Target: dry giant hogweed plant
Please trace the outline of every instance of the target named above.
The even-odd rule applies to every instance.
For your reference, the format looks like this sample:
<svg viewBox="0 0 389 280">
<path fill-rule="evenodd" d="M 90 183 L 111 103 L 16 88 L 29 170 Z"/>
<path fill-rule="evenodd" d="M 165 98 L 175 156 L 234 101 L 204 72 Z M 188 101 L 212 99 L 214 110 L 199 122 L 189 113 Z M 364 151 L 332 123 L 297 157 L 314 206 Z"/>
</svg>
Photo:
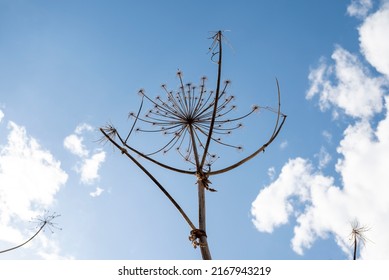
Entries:
<svg viewBox="0 0 389 280">
<path fill-rule="evenodd" d="M 213 175 L 225 173 L 242 165 L 262 152 L 272 143 L 279 133 L 286 119 L 286 115 L 281 112 L 280 92 L 279 83 L 276 79 L 278 104 L 276 109 L 254 105 L 245 115 L 237 117 L 229 117 L 236 107 L 233 103 L 235 97 L 228 94 L 227 90 L 230 84 L 229 79 L 222 84 L 222 68 L 223 34 L 220 30 L 211 37 L 212 43 L 209 49 L 212 56 L 211 60 L 217 64 L 217 76 L 215 90 L 208 90 L 207 85 L 207 77 L 202 77 L 199 86 L 184 82 L 182 72 L 178 70 L 177 74 L 180 84 L 178 90 L 171 92 L 164 83 L 161 87 L 165 93 L 165 98 L 160 97 L 152 98 L 142 89 L 138 92 L 141 96 L 141 103 L 138 111 L 128 114 L 134 121 L 128 133 L 121 135 L 113 125 L 108 125 L 100 128 L 104 141 L 109 141 L 143 171 L 167 197 L 180 213 L 191 229 L 189 239 L 194 247 L 200 247 L 202 259 L 212 259 L 207 239 L 206 227 L 205 190 L 213 192 L 217 190 L 210 187 L 211 182 L 209 178 Z M 214 170 L 210 169 L 218 156 L 210 151 L 211 144 L 242 150 L 241 146 L 234 145 L 226 142 L 223 137 L 242 127 L 241 120 L 262 109 L 270 111 L 276 114 L 276 118 L 273 131 L 267 141 L 247 156 L 224 168 Z M 181 207 L 161 184 L 139 161 L 139 157 L 171 171 L 196 176 L 198 188 L 198 225 L 197 228 Z M 169 137 L 167 142 L 161 147 L 147 153 L 135 148 L 129 144 L 129 140 L 134 131 L 145 133 L 161 133 Z M 191 167 L 187 170 L 161 162 L 152 156 L 160 153 L 165 154 L 174 149 Z M 144 116 L 141 115 L 145 101 L 151 104 L 152 108 L 148 110 Z M 144 126 L 136 128 L 138 122 Z"/>
</svg>

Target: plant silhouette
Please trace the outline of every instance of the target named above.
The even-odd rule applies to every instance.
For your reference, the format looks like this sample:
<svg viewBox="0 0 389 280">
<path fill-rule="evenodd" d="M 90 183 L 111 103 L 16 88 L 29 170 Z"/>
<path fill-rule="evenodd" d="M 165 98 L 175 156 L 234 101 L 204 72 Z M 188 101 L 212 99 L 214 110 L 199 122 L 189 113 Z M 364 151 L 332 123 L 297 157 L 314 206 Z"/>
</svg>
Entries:
<svg viewBox="0 0 389 280">
<path fill-rule="evenodd" d="M 217 75 L 215 91 L 207 89 L 207 77 L 202 77 L 199 86 L 184 82 L 182 71 L 177 72 L 180 85 L 177 91 L 170 91 L 165 84 L 161 86 L 167 98 L 158 97 L 154 99 L 148 96 L 142 88 L 139 92 L 142 100 L 138 111 L 128 114 L 134 121 L 128 133 L 122 136 L 112 124 L 99 128 L 103 136 L 101 141 L 109 141 L 143 171 L 157 186 L 177 209 L 185 220 L 191 229 L 189 239 L 195 248 L 200 247 L 202 258 L 207 260 L 212 259 L 207 239 L 206 225 L 205 190 L 215 192 L 216 190 L 210 187 L 211 182 L 209 178 L 213 175 L 225 173 L 242 165 L 262 152 L 274 141 L 283 126 L 287 116 L 281 112 L 280 89 L 276 79 L 278 102 L 278 108 L 274 109 L 269 107 L 253 106 L 249 112 L 240 117 L 230 117 L 231 112 L 237 107 L 233 104 L 234 96 L 228 94 L 227 90 L 230 84 L 229 79 L 222 84 L 223 32 L 219 31 L 213 34 L 210 48 L 211 60 L 217 64 Z M 262 109 L 270 111 L 276 114 L 274 129 L 267 141 L 247 156 L 226 167 L 215 170 L 211 168 L 218 156 L 210 151 L 211 144 L 242 150 L 241 146 L 234 145 L 226 142 L 223 137 L 242 127 L 241 120 Z M 171 171 L 196 176 L 196 181 L 198 188 L 198 227 L 194 224 L 181 207 L 161 184 L 139 161 L 135 156 L 146 160 Z M 145 133 L 161 133 L 169 137 L 167 143 L 153 151 L 148 153 L 139 150 L 129 144 L 129 140 L 134 131 Z M 157 160 L 153 156 L 160 153 L 167 153 L 174 149 L 192 168 L 186 169 L 176 167 Z M 141 113 L 145 102 L 151 103 L 152 107 L 143 117 Z M 138 122 L 147 127 L 134 128 Z"/>
<path fill-rule="evenodd" d="M 5 253 L 19 248 L 25 245 L 34 239 L 43 229 L 43 232 L 45 228 L 49 228 L 52 233 L 54 232 L 53 228 L 61 230 L 62 229 L 57 226 L 57 224 L 53 222 L 54 219 L 60 216 L 60 214 L 56 214 L 55 211 L 53 214 L 49 214 L 49 212 L 45 211 L 45 214 L 34 219 L 32 221 L 37 224 L 36 229 L 37 227 L 37 231 L 26 241 L 16 246 L 3 250 L 0 251 L 0 253 Z"/>
</svg>

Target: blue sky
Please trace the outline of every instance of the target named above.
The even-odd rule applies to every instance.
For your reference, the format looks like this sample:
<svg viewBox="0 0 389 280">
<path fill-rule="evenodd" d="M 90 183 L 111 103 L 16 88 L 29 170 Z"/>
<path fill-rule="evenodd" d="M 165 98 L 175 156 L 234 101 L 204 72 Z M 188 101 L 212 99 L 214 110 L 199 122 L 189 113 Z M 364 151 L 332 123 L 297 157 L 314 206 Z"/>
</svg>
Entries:
<svg viewBox="0 0 389 280">
<path fill-rule="evenodd" d="M 212 31 L 223 30 L 228 42 L 224 45 L 223 78 L 232 80 L 230 91 L 236 98 L 236 116 L 247 112 L 253 104 L 276 107 L 276 77 L 280 82 L 282 98 L 282 111 L 289 116 L 277 140 L 261 155 L 229 173 L 211 178 L 216 193 L 207 192 L 207 232 L 214 259 L 350 259 L 352 250 L 349 235 L 351 231 L 350 222 L 355 219 L 370 229 L 366 234 L 370 241 L 360 250 L 360 259 L 387 259 L 389 242 L 387 237 L 389 205 L 388 176 L 384 169 L 389 157 L 389 122 L 387 118 L 389 63 L 387 31 L 389 27 L 389 4 L 385 1 L 356 0 L 346 1 L 46 1 L 0 0 L 0 249 L 13 246 L 29 238 L 34 233 L 34 225 L 28 222 L 46 209 L 62 214 L 56 220 L 63 230 L 46 231 L 26 247 L 0 256 L 4 259 L 200 259 L 200 252 L 192 247 L 188 239 L 190 229 L 172 205 L 140 170 L 109 145 L 101 145 L 97 140 L 101 137 L 98 128 L 108 123 L 114 124 L 123 134 L 132 127 L 127 113 L 137 110 L 141 100 L 137 92 L 142 87 L 151 97 L 164 96 L 160 85 L 165 82 L 171 90 L 178 87 L 177 68 L 183 71 L 185 80 L 198 84 L 202 75 L 208 76 L 208 88 L 214 88 L 217 70 L 208 53 Z M 228 140 L 244 147 L 244 151 L 222 150 L 215 166 L 223 166 L 240 159 L 265 142 L 272 131 L 275 116 L 265 110 L 244 120 L 244 127 Z M 171 193 L 193 220 L 197 220 L 197 201 L 195 177 L 174 174 L 144 163 Z M 164 136 L 153 134 L 135 134 L 132 144 L 142 150 L 153 149 Z M 177 166 L 189 167 L 172 152 L 163 159 Z"/>
</svg>

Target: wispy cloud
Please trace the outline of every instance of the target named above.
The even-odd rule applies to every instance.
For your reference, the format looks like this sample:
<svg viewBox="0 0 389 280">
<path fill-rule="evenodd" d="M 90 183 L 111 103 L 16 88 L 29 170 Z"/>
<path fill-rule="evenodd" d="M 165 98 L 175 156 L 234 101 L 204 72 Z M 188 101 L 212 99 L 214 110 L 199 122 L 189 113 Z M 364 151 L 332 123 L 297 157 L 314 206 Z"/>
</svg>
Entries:
<svg viewBox="0 0 389 280">
<path fill-rule="evenodd" d="M 101 165 L 104 162 L 105 158 L 105 152 L 103 151 L 98 151 L 89 158 L 85 158 L 83 159 L 83 163 L 81 165 L 77 170 L 80 172 L 81 176 L 81 182 L 85 184 L 93 184 L 99 177 L 99 176 L 98 172 Z"/>
<path fill-rule="evenodd" d="M 105 160 L 106 155 L 105 152 L 99 149 L 95 149 L 93 152 L 86 147 L 84 143 L 84 133 L 93 131 L 93 127 L 88 124 L 82 123 L 76 127 L 73 134 L 71 134 L 64 139 L 64 147 L 73 154 L 79 157 L 79 161 L 75 164 L 75 169 L 80 175 L 80 179 L 83 184 L 91 185 L 95 183 L 99 178 L 99 170 L 102 164 Z"/>
<path fill-rule="evenodd" d="M 89 130 L 89 132 L 93 131 L 93 127 L 90 125 L 86 123 L 82 123 L 80 124 L 76 127 L 75 132 L 76 134 L 81 135 L 84 131 L 88 132 Z"/>
<path fill-rule="evenodd" d="M 71 152 L 72 153 L 80 157 L 87 157 L 89 153 L 83 143 L 83 138 L 80 136 L 75 134 L 71 134 L 65 138 L 64 143 L 65 148 Z"/>
<path fill-rule="evenodd" d="M 273 180 L 274 180 L 276 172 L 275 169 L 275 167 L 271 167 L 269 168 L 267 173 L 270 179 Z"/>
<path fill-rule="evenodd" d="M 328 62 L 323 59 L 318 67 L 312 70 L 309 76 L 311 86 L 307 94 L 308 99 L 318 95 L 321 110 L 331 109 L 338 114 L 345 114 L 354 121 L 343 130 L 343 137 L 337 147 L 338 156 L 333 173 L 341 178 L 337 184 L 334 175 L 324 175 L 322 168 L 328 164 L 327 152 L 322 149 L 316 156 L 319 160 L 316 166 L 311 160 L 298 157 L 290 160 L 285 164 L 276 180 L 261 190 L 252 204 L 253 222 L 259 231 L 269 232 L 295 218 L 297 224 L 294 229 L 294 236 L 290 244 L 296 253 L 303 254 L 305 249 L 309 249 L 318 238 L 329 238 L 331 233 L 338 245 L 345 253 L 351 255 L 352 250 L 349 245 L 350 222 L 356 218 L 371 229 L 368 233 L 368 238 L 374 242 L 374 246 L 364 246 L 361 251 L 361 259 L 388 259 L 389 238 L 387 234 L 389 227 L 389 175 L 387 168 L 389 161 L 389 100 L 388 93 L 389 55 L 387 51 L 383 54 L 382 49 L 389 44 L 389 37 L 384 35 L 384 30 L 389 30 L 389 6 L 385 4 L 376 12 L 367 16 L 359 29 L 360 35 L 361 50 L 370 64 L 383 75 L 372 74 L 356 54 L 352 54 L 338 45 L 332 56 L 332 62 Z M 363 4 L 367 5 L 369 1 L 353 1 L 349 8 L 349 14 L 357 15 L 356 11 L 350 12 L 352 5 Z M 362 7 L 358 16 L 362 14 Z"/>
<path fill-rule="evenodd" d="M 325 130 L 322 132 L 322 134 L 323 136 L 327 142 L 327 143 L 331 144 L 332 142 L 332 135 L 329 131 Z"/>
<path fill-rule="evenodd" d="M 326 147 L 321 147 L 319 152 L 313 156 L 318 159 L 318 168 L 321 169 L 325 168 L 331 160 L 332 158 L 330 154 L 329 154 L 325 148 Z"/>
<path fill-rule="evenodd" d="M 36 139 L 28 135 L 26 129 L 9 120 L 7 127 L 8 131 L 7 142 L 0 147 L 0 241 L 10 242 L 12 244 L 19 244 L 27 239 L 31 236 L 31 232 L 28 227 L 28 221 L 42 213 L 43 210 L 49 208 L 54 204 L 56 195 L 65 184 L 68 177 L 67 173 L 61 168 L 61 164 L 49 151 L 42 148 Z M 54 241 L 47 241 L 48 247 L 39 246 L 38 254 L 52 254 L 51 247 L 56 246 Z"/>
<path fill-rule="evenodd" d="M 98 186 L 94 192 L 90 192 L 89 194 L 91 195 L 89 196 L 96 197 L 100 196 L 103 192 L 105 190 L 99 187 Z"/>
<path fill-rule="evenodd" d="M 289 217 L 293 211 L 293 206 L 290 200 L 291 196 L 301 191 L 303 192 L 298 196 L 303 198 L 306 191 L 302 188 L 296 188 L 296 184 L 292 183 L 305 176 L 305 168 L 307 167 L 302 164 L 303 159 L 297 159 L 292 161 L 291 161 L 283 167 L 279 176 L 274 182 L 262 190 L 252 204 L 251 212 L 253 216 L 253 222 L 259 231 L 271 233 L 276 227 L 287 223 Z"/>
<path fill-rule="evenodd" d="M 372 7 L 373 5 L 372 0 L 352 0 L 350 5 L 347 8 L 347 12 L 350 16 L 354 16 L 360 18 L 362 18 L 366 16 Z"/>
</svg>

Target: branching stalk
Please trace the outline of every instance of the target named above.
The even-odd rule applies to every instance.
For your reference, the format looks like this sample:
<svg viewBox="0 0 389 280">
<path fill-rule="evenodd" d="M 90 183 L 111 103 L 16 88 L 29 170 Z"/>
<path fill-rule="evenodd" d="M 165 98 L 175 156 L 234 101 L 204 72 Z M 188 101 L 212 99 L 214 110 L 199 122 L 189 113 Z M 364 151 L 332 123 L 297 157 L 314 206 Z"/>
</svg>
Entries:
<svg viewBox="0 0 389 280">
<path fill-rule="evenodd" d="M 177 72 L 180 84 L 178 91 L 169 91 L 164 83 L 162 87 L 166 94 L 166 99 L 159 97 L 153 99 L 148 96 L 143 89 L 138 92 L 142 95 L 142 102 L 137 113 L 129 113 L 130 117 L 135 119 L 129 133 L 123 138 L 114 127 L 110 125 L 100 129 L 103 135 L 103 139 L 110 142 L 125 155 L 148 176 L 165 195 L 176 208 L 191 228 L 189 239 L 194 247 L 200 247 L 202 258 L 210 261 L 211 255 L 206 234 L 206 211 L 205 190 L 217 191 L 209 187 L 210 182 L 209 176 L 227 172 L 242 165 L 262 152 L 275 140 L 284 124 L 287 117 L 281 111 L 280 87 L 277 79 L 278 108 L 274 109 L 267 107 L 253 106 L 251 111 L 239 117 L 231 117 L 227 116 L 237 107 L 231 103 L 235 98 L 227 93 L 230 80 L 225 81 L 224 86 L 221 85 L 222 73 L 222 32 L 218 31 L 211 37 L 213 41 L 210 50 L 212 55 L 211 60 L 218 65 L 217 70 L 216 88 L 215 92 L 206 88 L 206 77 L 202 77 L 198 88 L 190 83 L 184 83 L 182 71 Z M 210 152 L 211 143 L 230 148 L 242 149 L 242 147 L 225 142 L 224 137 L 243 126 L 239 122 L 261 108 L 277 114 L 274 129 L 266 143 L 261 146 L 251 154 L 231 165 L 218 170 L 211 170 L 211 165 L 219 158 Z M 159 166 L 171 171 L 196 176 L 198 188 L 198 229 L 192 222 L 180 206 L 159 182 L 133 155 L 137 155 Z M 128 144 L 131 135 L 134 131 L 154 133 L 158 132 L 171 137 L 162 147 L 146 154 Z M 160 153 L 167 153 L 175 148 L 178 154 L 188 163 L 192 165 L 192 170 L 181 169 L 161 162 L 151 156 Z M 151 102 L 152 108 L 144 116 L 140 116 L 144 101 Z M 149 127 L 147 128 L 134 128 L 137 121 Z"/>
</svg>

